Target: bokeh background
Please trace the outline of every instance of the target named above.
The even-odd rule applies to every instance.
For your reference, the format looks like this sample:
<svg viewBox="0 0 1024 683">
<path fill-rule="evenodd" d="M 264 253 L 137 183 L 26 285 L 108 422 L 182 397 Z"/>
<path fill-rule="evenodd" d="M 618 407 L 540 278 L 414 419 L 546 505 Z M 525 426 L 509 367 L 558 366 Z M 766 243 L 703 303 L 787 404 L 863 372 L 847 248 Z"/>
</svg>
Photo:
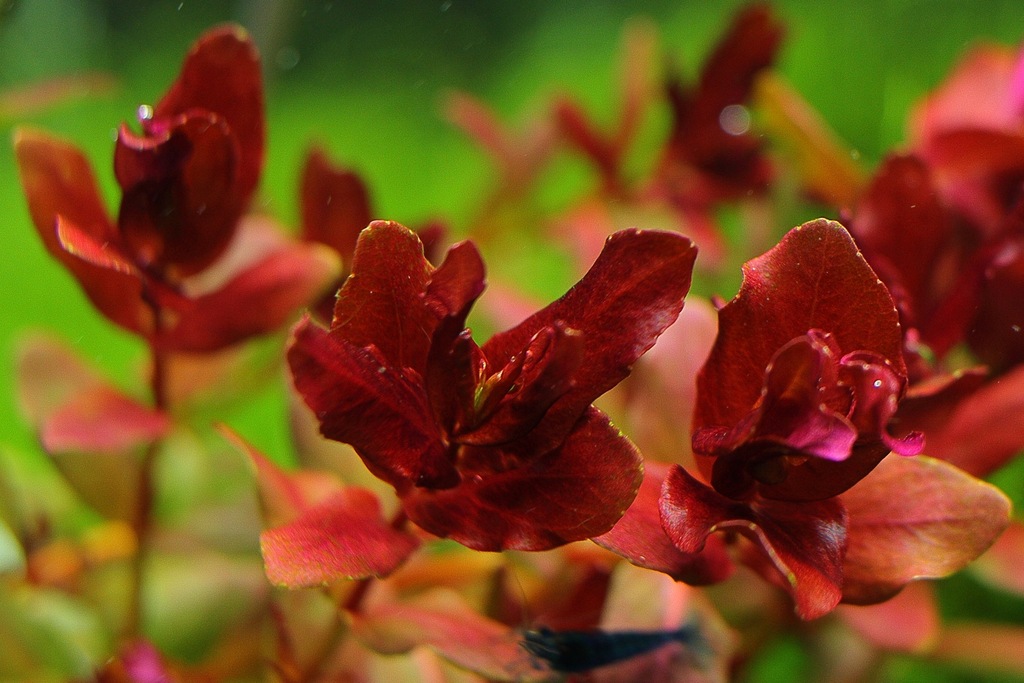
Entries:
<svg viewBox="0 0 1024 683">
<path fill-rule="evenodd" d="M 174 77 L 186 50 L 203 29 L 224 21 L 239 21 L 253 33 L 264 56 L 267 91 L 269 150 L 259 203 L 288 226 L 297 223 L 296 191 L 299 165 L 311 141 L 322 143 L 336 159 L 364 173 L 380 216 L 415 224 L 431 217 L 444 217 L 459 235 L 494 181 L 494 171 L 480 149 L 441 115 L 443 99 L 453 91 L 465 91 L 488 103 L 513 125 L 544 109 L 554 93 L 570 93 L 607 120 L 616 106 L 616 61 L 623 27 L 632 16 L 645 16 L 657 26 L 664 55 L 690 75 L 740 4 L 734 1 L 654 0 L 643 2 L 536 0 L 481 2 L 469 0 L 384 0 L 377 2 L 278 0 L 80 0 L 0 0 L 0 269 L 0 449 L 38 458 L 32 434 L 19 418 L 12 382 L 12 363 L 19 336 L 32 329 L 51 330 L 125 386 L 138 375 L 143 347 L 94 313 L 72 279 L 42 249 L 21 195 L 9 140 L 15 125 L 39 126 L 76 142 L 92 158 L 111 207 L 117 201 L 110 160 L 116 125 L 133 117 L 138 105 L 155 101 Z M 1024 38 L 1024 4 L 1017 0 L 864 0 L 860 2 L 781 0 L 772 3 L 789 29 L 778 68 L 869 166 L 904 139 L 906 117 L 913 103 L 942 80 L 960 54 L 980 40 L 1013 44 Z M 288 451 L 283 389 L 272 382 L 239 411 L 222 417 L 268 453 Z M 557 158 L 544 183 L 553 206 L 592 181 L 581 161 Z M 57 76 L 87 75 L 88 89 L 50 105 L 26 106 L 23 89 Z M 991 598 L 965 578 L 946 591 L 946 609 Z M 906 679 L 990 680 L 907 665 Z M 765 671 L 784 672 L 799 664 L 799 655 L 782 644 Z M 495 268 L 514 269 L 520 253 L 484 254 Z M 1024 605 L 1003 601 L 991 609 L 1009 618 L 1024 619 Z M 568 278 L 552 272 L 552 290 Z M 529 250 L 533 244 L 526 238 L 516 249 Z M 652 127 L 667 125 L 655 116 Z"/>
</svg>

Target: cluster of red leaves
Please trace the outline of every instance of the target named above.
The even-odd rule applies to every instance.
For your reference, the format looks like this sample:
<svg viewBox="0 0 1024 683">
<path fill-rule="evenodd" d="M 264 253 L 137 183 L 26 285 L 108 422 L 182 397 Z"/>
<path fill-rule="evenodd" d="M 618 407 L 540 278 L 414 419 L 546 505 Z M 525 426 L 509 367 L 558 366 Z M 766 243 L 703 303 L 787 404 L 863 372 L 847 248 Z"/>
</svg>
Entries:
<svg viewBox="0 0 1024 683">
<path fill-rule="evenodd" d="M 264 158 L 263 94 L 258 56 L 248 37 L 236 27 L 213 29 L 199 40 L 159 104 L 139 109 L 139 132 L 120 127 L 112 161 L 122 200 L 115 220 L 105 211 L 89 164 L 77 149 L 38 131 L 21 130 L 16 137 L 17 160 L 33 221 L 47 249 L 67 268 L 102 315 L 147 341 L 157 369 L 179 353 L 210 353 L 282 327 L 303 307 L 311 311 L 293 329 L 285 355 L 294 387 L 327 438 L 347 444 L 384 489 L 369 490 L 312 469 L 284 471 L 227 429 L 223 430 L 254 465 L 263 511 L 262 555 L 270 582 L 294 588 L 361 580 L 342 597 L 359 654 L 399 652 L 422 644 L 489 678 L 526 680 L 519 649 L 495 640 L 512 629 L 441 593 L 405 600 L 417 548 L 440 537 L 477 551 L 543 551 L 590 539 L 661 580 L 699 586 L 725 581 L 738 561 L 791 595 L 800 619 L 820 618 L 841 603 L 886 602 L 914 580 L 947 576 L 982 554 L 1008 525 L 1009 503 L 999 490 L 971 476 L 989 473 L 1024 446 L 1024 432 L 968 445 L 1021 402 L 986 376 L 1019 387 L 1024 309 L 1015 294 L 1024 276 L 1024 135 L 1018 65 L 997 51 L 980 53 L 918 111 L 912 152 L 888 158 L 846 214 L 852 231 L 825 219 L 804 223 L 743 267 L 743 284 L 733 300 L 718 307 L 718 327 L 708 355 L 673 420 L 693 423 L 668 463 L 650 461 L 594 402 L 615 388 L 681 315 L 697 256 L 695 243 L 675 230 L 609 230 L 615 211 L 667 207 L 677 227 L 718 257 L 723 246 L 713 218 L 716 206 L 762 195 L 774 179 L 764 139 L 749 130 L 748 101 L 781 45 L 782 27 L 765 6 L 742 11 L 690 86 L 671 75 L 662 91 L 673 121 L 649 175 L 633 183 L 622 162 L 650 95 L 635 63 L 628 74 L 619 129 L 606 136 L 569 99 L 559 101 L 547 128 L 593 163 L 602 187 L 570 221 L 587 244 L 609 235 L 586 274 L 562 297 L 478 345 L 466 321 L 485 288 L 484 258 L 471 240 L 453 244 L 436 266 L 437 224 L 415 233 L 397 223 L 375 220 L 367 188 L 354 172 L 334 167 L 319 149 L 309 155 L 300 184 L 302 241 L 293 242 L 248 213 Z M 38 346 L 23 358 L 23 373 L 45 383 L 24 393 L 47 452 L 120 452 L 159 445 L 172 429 L 162 371 L 154 371 L 152 408 L 110 387 L 64 358 L 57 365 L 75 375 L 61 378 L 45 366 L 62 352 Z M 510 183 L 525 184 L 551 146 L 539 138 L 527 169 L 481 110 L 463 100 L 460 116 L 504 158 Z M 87 501 L 146 535 L 151 492 L 127 488 L 122 504 L 110 505 L 89 478 L 72 471 L 68 477 Z M 101 673 L 100 680 L 158 679 L 173 670 L 147 642 L 132 640 Z M 566 552 L 561 561 L 589 567 L 577 596 L 598 610 L 612 599 L 611 570 Z M 276 665 L 283 680 L 305 680 L 307 671 L 282 625 Z M 960 344 L 990 367 L 959 373 L 945 362 Z M 697 360 L 660 355 L 656 371 L 688 377 Z M 962 100 L 993 98 L 992 106 L 962 112 Z M 683 317 L 668 336 L 686 335 L 694 318 Z M 646 391 L 642 373 L 627 388 L 635 396 Z M 677 613 L 662 626 L 676 628 L 685 618 Z M 984 97 L 973 91 L 986 72 Z"/>
</svg>

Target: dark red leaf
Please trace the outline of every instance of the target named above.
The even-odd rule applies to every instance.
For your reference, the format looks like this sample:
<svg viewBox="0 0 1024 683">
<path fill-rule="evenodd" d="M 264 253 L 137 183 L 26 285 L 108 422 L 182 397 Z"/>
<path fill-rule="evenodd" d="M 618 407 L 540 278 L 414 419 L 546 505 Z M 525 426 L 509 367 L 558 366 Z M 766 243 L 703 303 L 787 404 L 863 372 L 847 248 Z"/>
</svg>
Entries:
<svg viewBox="0 0 1024 683">
<path fill-rule="evenodd" d="M 695 479 L 679 465 L 670 470 L 662 490 L 661 517 L 664 530 L 682 552 L 697 553 L 703 550 L 710 534 L 717 531 L 738 532 L 752 542 L 759 553 L 754 567 L 770 578 L 776 579 L 793 597 L 799 617 L 806 619 L 817 618 L 831 611 L 842 597 L 842 563 L 847 541 L 847 514 L 842 504 L 836 499 L 813 502 L 794 503 L 763 500 L 748 504 L 728 499 Z"/>
<path fill-rule="evenodd" d="M 198 40 L 186 57 L 179 76 L 154 108 L 153 121 L 179 116 L 193 110 L 204 110 L 225 119 L 241 153 L 238 171 L 240 201 L 244 205 L 255 189 L 261 174 L 264 158 L 265 130 L 262 74 L 259 55 L 248 33 L 238 25 L 224 25 L 209 30 Z"/>
<path fill-rule="evenodd" d="M 396 368 L 411 368 L 423 374 L 432 334 L 439 321 L 438 317 L 424 302 L 423 295 L 429 283 L 433 269 L 423 256 L 422 246 L 415 234 L 396 222 L 375 221 L 359 235 L 351 275 L 338 295 L 330 335 L 358 347 L 376 346 L 389 366 Z"/>
<path fill-rule="evenodd" d="M 870 474 L 841 497 L 849 513 L 849 543 L 843 567 L 843 598 L 846 602 L 869 604 L 887 599 L 912 580 L 944 577 L 962 568 L 988 548 L 1009 523 L 1010 502 L 995 486 L 976 479 L 947 463 L 922 456 L 911 458 L 888 457 Z"/>
<path fill-rule="evenodd" d="M 373 492 L 353 487 L 346 487 L 323 502 L 302 512 L 294 521 L 266 530 L 261 534 L 260 543 L 268 577 L 272 583 L 292 588 L 324 585 L 338 580 L 386 576 L 398 568 L 419 545 L 418 539 L 411 534 L 394 528 L 382 517 L 379 503 Z"/>
<path fill-rule="evenodd" d="M 411 489 L 403 495 L 403 503 L 410 518 L 430 533 L 453 539 L 473 549 L 494 551 L 503 549 L 542 550 L 605 533 L 617 522 L 634 498 L 642 479 L 641 457 L 633 445 L 614 428 L 600 411 L 592 407 L 584 415 L 562 444 L 556 449 L 503 471 L 491 471 L 492 462 L 481 463 L 488 470 L 479 476 L 472 475 L 473 457 L 477 455 L 490 461 L 502 454 L 497 448 L 473 450 L 468 448 L 462 457 L 463 482 L 456 488 L 444 491 Z"/>
<path fill-rule="evenodd" d="M 482 348 L 492 367 L 502 367 L 526 348 L 531 338 L 542 329 L 560 321 L 568 328 L 579 331 L 585 341 L 578 371 L 571 377 L 575 386 L 550 408 L 543 421 L 529 438 L 532 444 L 556 444 L 591 402 L 627 376 L 633 363 L 652 346 L 657 338 L 677 317 L 688 289 L 697 250 L 689 240 L 675 233 L 649 231 L 625 230 L 609 237 L 601 254 L 586 275 L 562 297 L 508 331 L 494 336 Z"/>
<path fill-rule="evenodd" d="M 115 173 L 123 192 L 118 222 L 122 237 L 137 263 L 159 269 L 171 269 L 175 275 L 191 275 L 205 268 L 223 252 L 234 234 L 244 206 L 238 187 L 239 144 L 223 118 L 211 113 L 199 112 L 175 118 L 158 136 L 137 136 L 124 126 L 120 130 L 114 156 Z"/>
<path fill-rule="evenodd" d="M 374 474 L 402 491 L 425 475 L 451 484 L 458 482 L 458 476 L 445 451 L 418 378 L 412 379 L 394 366 L 373 345 L 360 348 L 317 326 L 307 317 L 297 325 L 287 356 L 296 388 L 319 419 L 322 433 L 329 438 L 351 444 Z"/>
<path fill-rule="evenodd" d="M 369 193 L 365 184 L 355 172 L 333 166 L 322 149 L 314 148 L 307 155 L 301 176 L 300 193 L 302 240 L 321 242 L 338 252 L 344 264 L 346 274 L 350 267 L 358 235 L 372 220 Z"/>
<path fill-rule="evenodd" d="M 732 572 L 733 566 L 721 540 L 716 537 L 709 538 L 703 550 L 698 553 L 681 552 L 666 534 L 662 526 L 659 504 L 663 483 L 669 469 L 669 465 L 647 461 L 645 465 L 644 478 L 636 498 L 624 515 L 610 531 L 593 539 L 598 544 L 624 557 L 635 565 L 664 573 L 679 581 L 692 585 L 709 585 L 726 579 Z"/>
</svg>

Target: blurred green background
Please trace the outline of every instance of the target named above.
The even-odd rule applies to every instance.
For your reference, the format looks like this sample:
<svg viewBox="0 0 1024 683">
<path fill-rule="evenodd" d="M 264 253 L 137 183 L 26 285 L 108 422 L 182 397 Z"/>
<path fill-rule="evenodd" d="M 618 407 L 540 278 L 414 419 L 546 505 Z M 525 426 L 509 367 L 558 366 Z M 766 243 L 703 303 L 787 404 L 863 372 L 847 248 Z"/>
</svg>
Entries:
<svg viewBox="0 0 1024 683">
<path fill-rule="evenodd" d="M 189 46 L 205 27 L 228 20 L 246 24 L 263 50 L 267 83 L 269 150 L 260 203 L 287 225 L 295 225 L 297 172 L 308 143 L 321 141 L 337 160 L 359 169 L 369 181 L 378 215 L 411 224 L 435 216 L 449 220 L 457 233 L 464 228 L 495 178 L 486 156 L 441 116 L 442 97 L 453 90 L 467 91 L 488 103 L 513 125 L 546 107 L 553 93 L 570 92 L 608 121 L 616 105 L 616 62 L 623 24 L 634 14 L 649 17 L 659 28 L 663 52 L 692 75 L 740 3 L 735 1 L 659 0 L 644 2 L 533 0 L 500 3 L 447 0 L 361 2 L 280 0 L 127 1 L 0 0 L 0 92 L 5 93 L 60 75 L 100 72 L 114 76 L 114 88 L 25 115 L 10 109 L 0 93 L 0 204 L 5 241 L 0 258 L 0 448 L 35 453 L 34 437 L 18 416 L 12 382 L 12 361 L 19 336 L 31 328 L 53 331 L 123 386 L 131 386 L 144 353 L 140 344 L 95 314 L 72 279 L 44 251 L 27 216 L 9 142 L 14 126 L 30 124 L 73 140 L 92 158 L 112 210 L 117 196 L 110 166 L 115 126 L 133 118 L 137 105 L 155 101 L 174 77 Z M 1024 36 L 1024 4 L 1018 0 L 867 0 L 859 2 L 780 0 L 773 3 L 789 30 L 778 68 L 869 165 L 904 138 L 906 115 L 914 102 L 943 79 L 960 54 L 979 40 L 1015 43 Z M 222 416 L 268 453 L 288 450 L 281 386 L 270 386 L 237 414 Z M 947 590 L 946 606 L 993 599 L 965 580 Z M 566 196 L 589 181 L 567 159 L 552 194 Z M 796 666 L 784 641 L 765 662 L 765 676 Z M 893 677 L 907 681 L 938 672 L 895 666 Z M 1006 618 L 1019 619 L 1021 604 L 1009 600 Z"/>
</svg>

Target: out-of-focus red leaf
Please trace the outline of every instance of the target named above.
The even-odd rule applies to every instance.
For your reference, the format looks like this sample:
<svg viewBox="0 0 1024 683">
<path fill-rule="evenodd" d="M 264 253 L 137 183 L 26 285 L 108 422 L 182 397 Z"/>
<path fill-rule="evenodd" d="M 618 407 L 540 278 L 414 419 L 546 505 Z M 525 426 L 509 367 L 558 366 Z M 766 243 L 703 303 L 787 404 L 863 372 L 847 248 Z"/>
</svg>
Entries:
<svg viewBox="0 0 1024 683">
<path fill-rule="evenodd" d="M 58 238 L 57 228 L 58 216 L 100 244 L 116 241 L 114 227 L 103 204 L 91 166 L 79 150 L 66 142 L 39 131 L 24 128 L 16 131 L 14 138 L 15 151 L 21 179 L 34 225 L 48 251 L 72 273 L 96 308 L 117 324 L 133 332 L 141 332 L 149 327 L 149 319 L 141 301 L 141 284 L 138 278 L 115 268 L 101 267 L 79 258 L 66 250 Z"/>
<path fill-rule="evenodd" d="M 158 344 L 168 350 L 196 353 L 215 351 L 257 335 L 269 333 L 280 328 L 301 309 L 312 302 L 336 279 L 340 265 L 335 254 L 330 250 L 314 244 L 294 244 L 282 247 L 248 267 L 216 291 L 189 300 L 176 311 L 177 319 L 170 324 L 167 332 L 159 337 Z"/>
<path fill-rule="evenodd" d="M 402 564 L 409 555 L 419 547 L 419 540 L 411 534 L 393 527 L 382 517 L 379 503 L 373 492 L 349 486 L 324 501 L 306 510 L 293 521 L 262 532 L 260 543 L 268 577 L 272 583 L 293 588 L 324 585 L 337 580 L 387 576 Z"/>
<path fill-rule="evenodd" d="M 1024 672 L 1024 628 L 1018 625 L 1009 625 L 986 622 L 955 622 L 944 626 L 934 647 L 929 654 L 932 659 L 942 662 L 964 666 L 980 671 L 1000 672 L 1019 675 Z"/>
<path fill-rule="evenodd" d="M 98 387 L 91 390 L 78 393 L 49 416 L 41 426 L 40 438 L 45 449 L 52 454 L 71 451 L 108 452 L 122 451 L 147 444 L 165 435 L 172 424 L 166 414 L 156 411 L 109 387 Z"/>
<path fill-rule="evenodd" d="M 391 603 L 375 606 L 352 618 L 353 632 L 371 649 L 386 654 L 406 652 L 419 645 L 425 645 L 456 665 L 495 681 L 536 681 L 549 680 L 553 672 L 532 661 L 520 644 L 520 634 L 507 626 L 478 615 L 457 594 L 447 591 L 435 590 L 413 603 Z"/>
<path fill-rule="evenodd" d="M 320 419 L 323 436 L 353 445 L 374 474 L 395 486 L 400 492 L 432 467 L 454 467 L 447 459 L 423 391 L 419 383 L 391 365 L 375 346 L 360 348 L 317 326 L 307 316 L 297 326 L 287 356 L 296 388 Z M 362 317 L 374 318 L 368 310 Z"/>
<path fill-rule="evenodd" d="M 1024 359 L 1024 306 L 1018 294 L 1024 286 L 1024 238 L 1017 237 L 1008 240 L 999 247 L 985 271 L 979 305 L 967 338 L 971 348 L 980 359 L 997 373 L 1019 365 Z"/>
<path fill-rule="evenodd" d="M 936 601 L 930 584 L 926 582 L 916 582 L 908 585 L 899 593 L 887 601 L 869 606 L 840 604 L 836 610 L 837 615 L 875 646 L 891 651 L 917 653 L 924 653 L 934 644 L 940 628 L 940 618 Z"/>
<path fill-rule="evenodd" d="M 238 142 L 241 158 L 239 167 L 240 195 L 247 199 L 256 188 L 263 167 L 265 138 L 263 87 L 259 54 L 246 30 L 236 25 L 223 25 L 209 30 L 197 41 L 185 59 L 178 77 L 154 108 L 153 119 L 170 118 L 198 109 L 214 113 L 225 119 Z"/>
<path fill-rule="evenodd" d="M 284 472 L 231 430 L 222 426 L 220 431 L 237 448 L 246 454 L 254 465 L 267 529 L 261 534 L 260 541 L 267 576 L 272 583 L 293 588 L 323 585 L 339 580 L 386 576 L 399 567 L 421 543 L 415 536 L 390 524 L 383 518 L 379 501 L 373 492 L 357 487 L 346 487 L 330 475 L 313 472 Z"/>
<path fill-rule="evenodd" d="M 928 434 L 928 454 L 949 462 L 972 475 L 980 477 L 987 476 L 1004 464 L 1024 447 L 1024 426 L 1019 418 L 1024 407 L 1024 368 L 1018 368 L 995 379 L 961 400 L 945 421 Z"/>
<path fill-rule="evenodd" d="M 747 504 L 728 499 L 695 479 L 681 467 L 674 465 L 666 478 L 662 491 L 661 516 L 664 529 L 679 549 L 688 553 L 700 553 L 713 531 L 738 532 L 751 541 L 757 549 L 760 561 L 753 564 L 768 578 L 775 578 L 793 597 L 798 615 L 804 619 L 814 619 L 830 612 L 842 597 L 843 576 L 842 571 L 843 554 L 847 541 L 845 508 L 837 499 L 797 503 L 763 500 Z"/>
<path fill-rule="evenodd" d="M 1020 595 L 1024 595 L 1024 523 L 1014 520 L 1010 525 L 988 550 L 971 566 L 974 573 L 991 584 Z"/>
<path fill-rule="evenodd" d="M 319 242 L 333 248 L 342 259 L 346 272 L 350 266 L 359 232 L 367 226 L 373 218 L 368 188 L 355 172 L 334 166 L 322 149 L 316 147 L 307 152 L 300 183 L 301 227 L 303 240 Z"/>
<path fill-rule="evenodd" d="M 1017 130 L 1021 123 L 1021 113 L 1013 92 L 1014 78 L 1019 69 L 1018 56 L 1014 49 L 1003 45 L 981 44 L 975 46 L 962 58 L 943 84 L 917 105 L 911 120 L 911 129 L 915 145 L 936 134 L 944 131 L 967 128 L 1002 130 Z"/>
<path fill-rule="evenodd" d="M 849 512 L 849 542 L 843 566 L 843 600 L 857 604 L 869 604 L 887 599 L 912 580 L 943 577 L 961 569 L 987 549 L 1009 524 L 1010 501 L 998 489 L 969 475 L 947 463 L 923 456 L 911 458 L 888 457 L 867 477 L 840 497 Z"/>
<path fill-rule="evenodd" d="M 550 408 L 532 440 L 545 438 L 556 444 L 591 402 L 627 376 L 633 363 L 651 347 L 659 335 L 677 318 L 688 290 L 697 250 L 691 241 L 675 233 L 625 230 L 609 237 L 601 254 L 585 276 L 562 297 L 513 328 L 491 338 L 482 348 L 486 357 L 494 366 L 505 366 L 512 356 L 520 352 L 538 331 L 558 321 L 582 333 L 585 346 L 579 369 L 573 376 L 574 387 Z"/>
<path fill-rule="evenodd" d="M 659 502 L 663 483 L 670 467 L 666 464 L 648 461 L 645 465 L 644 478 L 636 498 L 621 518 L 610 531 L 593 539 L 598 544 L 624 557 L 633 564 L 667 574 L 676 580 L 692 585 L 709 585 L 723 580 L 731 574 L 733 565 L 719 537 L 711 537 L 701 552 L 695 554 L 680 551 L 666 534 L 662 526 Z"/>
<path fill-rule="evenodd" d="M 856 207 L 850 229 L 870 262 L 894 295 L 910 325 L 924 327 L 940 299 L 956 281 L 936 282 L 937 260 L 958 256 L 954 246 L 949 242 L 953 227 L 950 217 L 940 201 L 928 169 L 920 159 L 911 155 L 891 155 L 883 162 Z"/>
<path fill-rule="evenodd" d="M 642 460 L 636 448 L 596 408 L 589 408 L 559 448 L 531 459 L 512 469 L 490 472 L 474 478 L 470 470 L 459 487 L 445 491 L 410 490 L 402 496 L 409 518 L 431 533 L 456 540 L 470 548 L 494 551 L 503 549 L 542 550 L 604 534 L 617 522 L 635 497 L 642 479 Z M 487 466 L 490 459 L 501 457 L 500 448 L 467 451 L 464 459 L 471 468 L 473 456 L 479 455 Z"/>
<path fill-rule="evenodd" d="M 397 223 L 375 220 L 359 236 L 353 261 L 352 274 L 338 294 L 331 330 L 331 337 L 342 339 L 357 347 L 376 346 L 389 366 L 399 369 L 408 367 L 423 373 L 432 333 L 440 319 L 423 303 L 422 295 L 428 285 L 433 269 L 423 256 L 423 248 L 415 234 Z"/>
<path fill-rule="evenodd" d="M 818 219 L 791 230 L 774 249 L 744 265 L 744 281 L 736 297 L 720 310 L 718 338 L 698 379 L 698 399 L 694 427 L 734 425 L 744 417 L 760 396 L 765 370 L 779 348 L 814 328 L 832 334 L 842 351 L 869 350 L 890 361 L 898 374 L 906 375 L 902 352 L 902 336 L 893 299 L 863 258 L 847 231 L 839 223 Z"/>
<path fill-rule="evenodd" d="M 54 77 L 0 91 L 0 120 L 23 120 L 38 112 L 82 98 L 110 96 L 118 87 L 118 80 L 113 74 L 96 71 Z"/>
</svg>

